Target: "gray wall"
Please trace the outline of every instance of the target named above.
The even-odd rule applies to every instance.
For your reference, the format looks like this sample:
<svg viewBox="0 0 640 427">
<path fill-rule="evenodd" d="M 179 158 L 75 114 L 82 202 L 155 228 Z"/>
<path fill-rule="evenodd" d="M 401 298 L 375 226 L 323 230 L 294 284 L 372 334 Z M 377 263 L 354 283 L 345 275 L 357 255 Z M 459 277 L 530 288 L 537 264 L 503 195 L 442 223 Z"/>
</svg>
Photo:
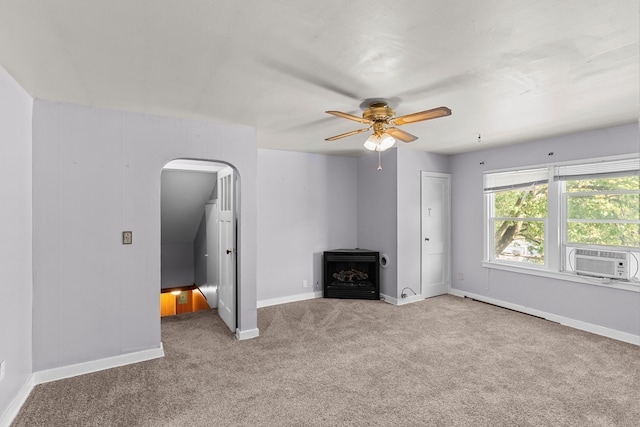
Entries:
<svg viewBox="0 0 640 427">
<path fill-rule="evenodd" d="M 398 267 L 397 276 L 398 296 L 404 287 L 411 287 L 419 296 L 421 293 L 421 171 L 444 173 L 450 173 L 449 156 L 440 155 L 426 152 L 412 150 L 400 146 L 397 150 L 398 162 L 397 177 L 397 259 Z"/>
<path fill-rule="evenodd" d="M 397 172 L 397 149 L 392 149 L 382 153 L 382 160 L 383 170 L 377 171 L 378 159 L 378 153 L 368 152 L 365 156 L 358 158 L 357 198 L 358 204 L 357 226 L 358 248 L 375 250 L 388 255 L 389 259 L 389 267 L 385 269 L 380 269 L 380 292 L 395 299 L 398 295 L 397 275 L 398 269 L 397 244 Z"/>
<path fill-rule="evenodd" d="M 392 298 L 399 298 L 402 288 L 409 287 L 420 295 L 421 267 L 421 171 L 450 173 L 449 157 L 426 152 L 412 150 L 402 146 L 383 152 L 381 158 L 383 170 L 377 171 L 378 158 L 377 153 L 370 153 L 358 159 L 358 247 L 376 250 L 389 256 L 389 267 L 381 270 L 381 293 Z"/>
<path fill-rule="evenodd" d="M 638 126 L 634 124 L 529 142 L 512 146 L 456 155 L 451 158 L 452 180 L 452 264 L 453 288 L 510 303 L 635 335 L 640 335 L 640 293 L 504 271 L 492 270 L 482 267 L 481 262 L 483 255 L 483 201 L 482 174 L 484 170 L 541 164 L 640 152 Z M 458 281 L 458 273 L 464 273 L 464 281 Z"/>
<path fill-rule="evenodd" d="M 160 347 L 159 290 L 160 286 L 160 178 L 162 167 L 173 158 L 188 158 L 228 162 L 239 170 L 240 202 L 238 329 L 246 332 L 256 328 L 256 171 L 257 155 L 255 130 L 249 127 L 220 125 L 36 100 L 34 105 L 33 122 L 33 161 L 34 239 L 33 262 L 34 271 L 33 298 L 33 367 L 35 371 Z M 121 245 L 121 230 L 133 230 L 133 245 Z"/>
<path fill-rule="evenodd" d="M 26 92 L 0 66 L 0 158 L 3 162 L 0 172 L 0 198 L 2 205 L 0 209 L 0 237 L 0 361 L 4 360 L 6 365 L 6 374 L 0 385 L 0 425 L 7 408 L 31 374 L 32 354 L 32 167 L 31 121 L 33 102 Z"/>
<path fill-rule="evenodd" d="M 330 249 L 355 247 L 357 243 L 357 162 L 356 158 L 259 149 L 258 154 L 258 267 L 258 301 L 310 293 L 314 291 L 313 285 L 317 282 L 322 286 L 322 252 Z M 302 288 L 302 280 L 308 280 L 308 288 Z"/>
<path fill-rule="evenodd" d="M 161 245 L 161 288 L 167 288 L 193 285 L 195 281 L 195 273 L 194 242 L 188 243 L 165 243 Z"/>
</svg>

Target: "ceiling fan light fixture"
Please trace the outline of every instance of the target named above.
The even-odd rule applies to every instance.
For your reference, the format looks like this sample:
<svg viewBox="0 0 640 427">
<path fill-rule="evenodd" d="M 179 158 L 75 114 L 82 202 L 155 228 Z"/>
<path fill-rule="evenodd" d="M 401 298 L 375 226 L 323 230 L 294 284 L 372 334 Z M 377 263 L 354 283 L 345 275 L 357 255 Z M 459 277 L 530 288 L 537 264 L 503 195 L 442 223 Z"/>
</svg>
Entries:
<svg viewBox="0 0 640 427">
<path fill-rule="evenodd" d="M 327 138 L 324 140 L 331 141 L 351 136 L 356 134 L 373 130 L 373 134 L 364 143 L 364 148 L 370 151 L 382 152 L 391 148 L 396 144 L 396 140 L 406 143 L 414 142 L 418 137 L 397 128 L 403 125 L 447 116 L 451 115 L 451 110 L 447 107 L 440 107 L 401 116 L 396 116 L 395 111 L 389 107 L 386 101 L 382 100 L 372 100 L 368 107 L 360 117 L 351 114 L 333 110 L 325 111 L 329 114 L 368 125 L 368 127 L 345 133 Z"/>
<path fill-rule="evenodd" d="M 364 146 L 367 150 L 380 152 L 385 151 L 391 148 L 395 145 L 396 141 L 393 137 L 385 133 L 379 135 L 373 134 L 365 141 Z"/>
<path fill-rule="evenodd" d="M 379 140 L 378 139 L 376 135 L 371 135 L 364 143 L 364 148 L 371 151 L 375 151 L 378 145 Z"/>
</svg>

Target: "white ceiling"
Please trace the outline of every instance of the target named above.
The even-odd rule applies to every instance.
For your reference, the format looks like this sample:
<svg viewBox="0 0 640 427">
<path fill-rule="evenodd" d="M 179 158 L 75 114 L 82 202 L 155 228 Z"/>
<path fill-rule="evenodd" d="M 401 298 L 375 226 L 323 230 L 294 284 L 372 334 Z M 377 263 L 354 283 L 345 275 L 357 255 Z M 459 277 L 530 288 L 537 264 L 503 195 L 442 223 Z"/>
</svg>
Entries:
<svg viewBox="0 0 640 427">
<path fill-rule="evenodd" d="M 571 132 L 633 122 L 638 119 L 639 93 L 639 2 L 635 0 L 467 0 L 431 1 L 255 0 L 236 1 L 210 0 L 96 0 L 0 0 L 0 64 L 35 98 L 257 127 L 259 147 L 340 154 L 361 153 L 366 136 L 358 135 L 327 143 L 323 138 L 360 128 L 360 124 L 324 114 L 325 109 L 360 115 L 363 101 L 373 98 L 388 98 L 399 116 L 440 106 L 451 107 L 453 116 L 404 126 L 405 130 L 420 137 L 410 148 L 441 153 L 455 153 Z"/>
</svg>

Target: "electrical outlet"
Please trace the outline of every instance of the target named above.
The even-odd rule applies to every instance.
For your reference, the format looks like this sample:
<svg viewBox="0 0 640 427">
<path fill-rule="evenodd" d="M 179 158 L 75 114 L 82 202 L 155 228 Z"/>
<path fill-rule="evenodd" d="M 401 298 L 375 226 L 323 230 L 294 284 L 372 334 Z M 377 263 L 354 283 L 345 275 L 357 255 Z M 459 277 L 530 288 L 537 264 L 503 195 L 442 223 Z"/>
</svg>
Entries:
<svg viewBox="0 0 640 427">
<path fill-rule="evenodd" d="M 303 280 L 302 283 L 303 288 L 309 287 L 308 286 L 308 282 L 307 280 Z"/>
<path fill-rule="evenodd" d="M 315 285 L 315 289 L 317 290 L 320 289 L 319 281 L 316 281 Z"/>
<path fill-rule="evenodd" d="M 463 281 L 464 279 L 464 274 L 461 272 L 459 272 L 458 275 L 458 279 L 459 281 Z"/>
<path fill-rule="evenodd" d="M 4 361 L 0 361 L 0 381 L 2 381 L 4 379 L 5 375 L 5 361 L 3 360 Z"/>
</svg>

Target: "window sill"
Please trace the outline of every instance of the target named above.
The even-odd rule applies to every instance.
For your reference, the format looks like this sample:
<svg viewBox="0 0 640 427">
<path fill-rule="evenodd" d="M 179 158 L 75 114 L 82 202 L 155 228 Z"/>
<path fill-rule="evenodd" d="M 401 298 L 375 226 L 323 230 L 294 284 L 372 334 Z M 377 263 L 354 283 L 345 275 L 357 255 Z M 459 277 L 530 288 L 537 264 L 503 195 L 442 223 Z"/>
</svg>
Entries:
<svg viewBox="0 0 640 427">
<path fill-rule="evenodd" d="M 571 273 L 550 271 L 537 268 L 526 267 L 509 264 L 509 265 L 493 262 L 483 261 L 482 266 L 486 268 L 544 277 L 560 280 L 575 282 L 589 285 L 605 287 L 634 292 L 640 292 L 640 284 L 631 281 L 627 282 L 576 275 Z"/>
</svg>

